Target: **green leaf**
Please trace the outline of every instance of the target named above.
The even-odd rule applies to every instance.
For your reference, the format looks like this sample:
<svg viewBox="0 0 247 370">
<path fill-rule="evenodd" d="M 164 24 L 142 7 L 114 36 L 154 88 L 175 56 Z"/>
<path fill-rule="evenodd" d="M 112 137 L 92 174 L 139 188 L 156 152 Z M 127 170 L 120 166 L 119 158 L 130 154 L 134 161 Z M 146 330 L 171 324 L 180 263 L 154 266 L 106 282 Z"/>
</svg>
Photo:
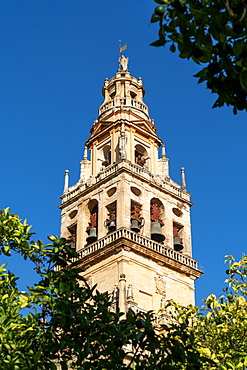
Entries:
<svg viewBox="0 0 247 370">
<path fill-rule="evenodd" d="M 246 90 L 247 90 L 247 69 L 243 70 L 242 71 L 240 74 L 240 83 L 243 89 Z"/>
<path fill-rule="evenodd" d="M 169 3 L 169 1 L 167 0 L 153 0 L 157 3 L 163 5 L 168 5 Z"/>
<path fill-rule="evenodd" d="M 162 46 L 166 43 L 165 42 L 164 40 L 160 40 L 160 39 L 156 41 L 151 43 L 150 46 L 154 46 L 157 47 Z"/>
<path fill-rule="evenodd" d="M 238 40 L 234 42 L 233 48 L 233 52 L 235 56 L 235 57 L 239 57 L 241 53 L 243 50 L 244 42 L 241 40 L 242 41 Z"/>
<path fill-rule="evenodd" d="M 157 15 L 154 13 L 153 14 L 151 18 L 150 22 L 153 23 L 160 21 L 161 17 Z"/>
<path fill-rule="evenodd" d="M 176 50 L 176 48 L 174 44 L 172 44 L 169 49 L 170 51 L 174 53 Z"/>
</svg>

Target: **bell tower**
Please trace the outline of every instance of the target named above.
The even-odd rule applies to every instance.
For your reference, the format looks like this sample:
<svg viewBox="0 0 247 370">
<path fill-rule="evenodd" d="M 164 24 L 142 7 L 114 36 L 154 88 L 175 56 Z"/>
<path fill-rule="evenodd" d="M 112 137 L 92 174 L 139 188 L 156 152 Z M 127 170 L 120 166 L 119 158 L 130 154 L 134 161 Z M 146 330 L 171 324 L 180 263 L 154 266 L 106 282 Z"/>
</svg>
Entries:
<svg viewBox="0 0 247 370">
<path fill-rule="evenodd" d="M 191 203 L 189 194 L 186 189 L 184 168 L 181 169 L 181 186 L 169 177 L 169 162 L 165 152 L 165 148 L 154 124 L 154 120 L 150 119 L 147 105 L 143 101 L 145 90 L 142 79 L 131 76 L 128 67 L 128 58 L 121 54 L 118 72 L 110 80 L 106 79 L 102 90 L 104 101 L 99 110 L 97 119 L 93 124 L 89 138 L 85 144 L 84 155 L 80 163 L 80 179 L 75 185 L 69 186 L 69 173 L 65 170 L 65 182 L 61 206 L 61 236 L 71 239 L 72 246 L 78 251 L 83 276 L 102 293 L 107 292 L 111 296 L 113 310 L 118 306 L 123 313 L 130 309 L 157 312 L 168 298 L 185 305 L 194 303 L 194 282 L 201 274 L 196 261 L 192 258 L 190 212 Z M 158 147 L 162 147 L 162 156 L 158 157 Z"/>
</svg>

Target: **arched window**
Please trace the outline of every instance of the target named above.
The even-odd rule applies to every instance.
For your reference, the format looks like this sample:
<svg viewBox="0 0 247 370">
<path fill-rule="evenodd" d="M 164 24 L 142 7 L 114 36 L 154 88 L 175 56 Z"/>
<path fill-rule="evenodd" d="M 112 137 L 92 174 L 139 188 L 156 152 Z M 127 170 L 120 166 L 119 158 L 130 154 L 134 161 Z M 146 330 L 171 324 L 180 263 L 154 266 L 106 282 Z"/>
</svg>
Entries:
<svg viewBox="0 0 247 370">
<path fill-rule="evenodd" d="M 131 200 L 131 216 L 130 214 L 131 225 L 130 227 L 132 231 L 139 232 L 142 227 L 144 226 L 144 219 L 142 216 L 142 206 L 136 202 Z"/>
<path fill-rule="evenodd" d="M 116 212 L 117 208 L 116 204 L 117 205 L 116 201 L 106 206 L 107 214 L 107 218 L 105 221 L 105 225 L 108 229 L 108 232 L 112 232 L 116 230 L 117 214 Z"/>
<path fill-rule="evenodd" d="M 106 145 L 105 147 L 104 145 L 103 152 L 103 160 L 102 165 L 106 167 L 111 164 L 111 150 L 110 145 Z"/>
<path fill-rule="evenodd" d="M 148 162 L 148 158 L 149 159 L 147 151 L 142 145 L 138 144 L 135 147 L 135 163 L 140 166 L 143 167 L 148 165 L 147 160 Z"/>
<path fill-rule="evenodd" d="M 162 203 L 159 199 L 155 198 L 152 198 L 150 204 L 150 212 L 151 232 L 151 239 L 156 241 L 158 242 L 162 242 L 165 240 L 165 236 L 163 233 L 161 228 L 164 226 L 164 207 Z"/>
<path fill-rule="evenodd" d="M 90 244 L 97 240 L 98 230 L 98 202 L 95 200 L 91 200 L 88 205 L 89 213 L 88 225 L 86 229 L 87 234 L 88 232 L 87 243 Z"/>
<path fill-rule="evenodd" d="M 173 222 L 173 244 L 174 250 L 181 252 L 182 251 L 184 247 L 183 243 L 184 235 L 184 229 L 183 225 L 180 224 L 176 222 Z"/>
</svg>

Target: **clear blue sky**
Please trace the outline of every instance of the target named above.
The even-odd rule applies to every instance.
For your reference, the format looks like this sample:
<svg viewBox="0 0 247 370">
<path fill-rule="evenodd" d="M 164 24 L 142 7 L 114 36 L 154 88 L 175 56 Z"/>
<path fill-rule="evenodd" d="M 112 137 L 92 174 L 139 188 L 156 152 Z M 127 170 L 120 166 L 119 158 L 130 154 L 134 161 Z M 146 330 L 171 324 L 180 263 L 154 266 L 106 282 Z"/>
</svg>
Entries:
<svg viewBox="0 0 247 370">
<path fill-rule="evenodd" d="M 70 0 L 1 0 L 0 5 L 0 43 L 1 47 L 0 72 L 1 174 L 0 208 L 10 206 L 12 211 L 27 219 L 40 239 L 45 239 L 47 234 L 59 234 L 60 213 L 57 207 L 63 187 L 64 169 L 70 169 L 70 184 L 77 182 L 79 175 L 79 164 L 92 122 L 97 118 L 97 109 L 103 101 L 101 90 L 105 78 L 114 76 L 118 66 L 118 38 L 129 45 L 126 54 L 130 59 L 129 68 L 133 77 L 142 77 L 146 90 L 145 103 L 149 106 L 151 118 L 155 119 L 158 133 L 165 143 L 170 163 L 170 174 L 173 180 L 180 182 L 180 167 L 185 166 L 188 190 L 193 194 L 192 200 L 195 204 L 192 209 L 193 254 L 204 274 L 196 284 L 197 305 L 201 305 L 201 300 L 211 293 L 221 294 L 226 268 L 223 262 L 225 254 L 234 254 L 238 259 L 246 249 L 245 235 L 247 199 L 245 190 L 247 181 L 246 160 L 247 148 L 246 144 L 247 124 L 245 111 L 233 116 L 231 108 L 211 109 L 216 96 L 212 95 L 203 84 L 199 85 L 193 76 L 199 68 L 190 61 L 181 60 L 166 48 L 155 48 L 148 45 L 157 38 L 157 25 L 148 25 L 155 3 L 151 0 L 100 1 Z M 34 274 L 31 267 L 16 258 L 10 267 L 22 277 L 22 284 L 31 284 Z"/>
</svg>

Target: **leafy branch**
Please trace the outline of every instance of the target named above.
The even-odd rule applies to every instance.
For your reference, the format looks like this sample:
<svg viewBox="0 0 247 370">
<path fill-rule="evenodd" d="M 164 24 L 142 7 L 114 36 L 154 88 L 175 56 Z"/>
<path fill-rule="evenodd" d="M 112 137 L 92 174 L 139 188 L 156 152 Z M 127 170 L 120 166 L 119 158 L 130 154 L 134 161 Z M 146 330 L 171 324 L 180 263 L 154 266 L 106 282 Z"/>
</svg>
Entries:
<svg viewBox="0 0 247 370">
<path fill-rule="evenodd" d="M 159 4 L 155 9 L 150 22 L 159 24 L 158 40 L 150 44 L 157 47 L 169 44 L 171 53 L 177 50 L 180 58 L 190 59 L 200 66 L 203 65 L 199 72 L 194 76 L 198 78 L 198 83 L 205 82 L 207 88 L 218 96 L 212 108 L 224 106 L 225 104 L 233 107 L 233 113 L 236 114 L 240 110 L 247 110 L 247 44 L 246 40 L 247 30 L 247 19 L 246 15 L 247 5 L 246 1 L 232 0 L 153 0 Z"/>
</svg>

